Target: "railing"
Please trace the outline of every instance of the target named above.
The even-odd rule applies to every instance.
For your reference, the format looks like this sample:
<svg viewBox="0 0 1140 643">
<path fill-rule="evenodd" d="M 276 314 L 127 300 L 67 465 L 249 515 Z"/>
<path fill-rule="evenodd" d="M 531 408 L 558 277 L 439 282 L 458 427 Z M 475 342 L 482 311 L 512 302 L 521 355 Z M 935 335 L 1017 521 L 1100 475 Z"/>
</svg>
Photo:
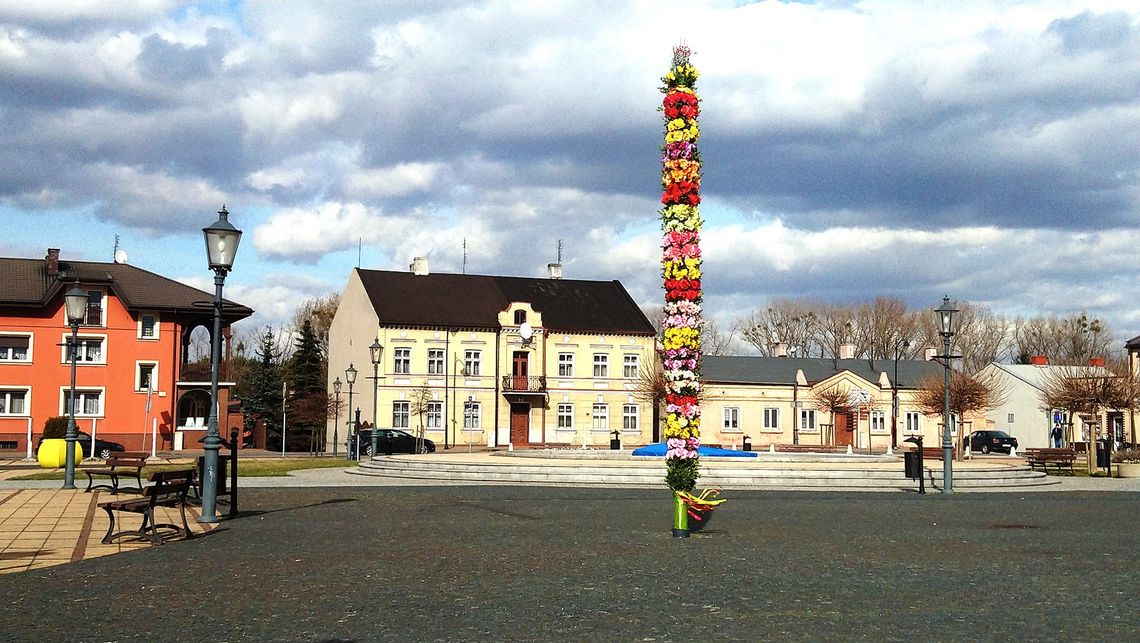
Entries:
<svg viewBox="0 0 1140 643">
<path fill-rule="evenodd" d="M 502 388 L 504 392 L 512 392 L 517 393 L 521 392 L 540 393 L 545 393 L 547 389 L 546 376 L 526 377 L 528 376 L 512 376 L 508 375 L 502 377 Z"/>
</svg>

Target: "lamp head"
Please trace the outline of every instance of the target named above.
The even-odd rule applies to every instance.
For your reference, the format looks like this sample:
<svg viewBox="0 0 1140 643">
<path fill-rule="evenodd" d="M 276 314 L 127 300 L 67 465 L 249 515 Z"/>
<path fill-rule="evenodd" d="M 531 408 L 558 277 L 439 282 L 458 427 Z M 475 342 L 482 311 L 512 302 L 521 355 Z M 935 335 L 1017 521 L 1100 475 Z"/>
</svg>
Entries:
<svg viewBox="0 0 1140 643">
<path fill-rule="evenodd" d="M 354 384 L 356 380 L 358 371 L 354 367 L 351 362 L 350 365 L 345 371 L 346 377 L 346 381 L 350 386 Z"/>
<path fill-rule="evenodd" d="M 88 293 L 75 285 L 64 295 L 65 305 L 65 312 L 68 324 L 73 326 L 81 323 L 85 316 L 88 303 Z"/>
<path fill-rule="evenodd" d="M 378 340 L 374 340 L 374 342 L 369 346 L 371 362 L 375 367 L 380 364 L 384 348 L 379 342 Z"/>
<path fill-rule="evenodd" d="M 203 228 L 210 269 L 228 272 L 232 267 L 243 231 L 234 227 L 228 220 L 228 212 L 224 206 L 218 211 L 219 219 L 210 226 Z"/>
<path fill-rule="evenodd" d="M 341 392 L 342 387 L 342 383 L 338 376 L 334 381 L 333 386 L 334 394 L 339 396 Z"/>
<path fill-rule="evenodd" d="M 947 295 L 943 300 L 942 305 L 938 307 L 935 312 L 939 315 L 939 331 L 942 336 L 951 336 L 955 333 L 954 320 L 955 315 L 958 311 L 951 303 Z"/>
</svg>

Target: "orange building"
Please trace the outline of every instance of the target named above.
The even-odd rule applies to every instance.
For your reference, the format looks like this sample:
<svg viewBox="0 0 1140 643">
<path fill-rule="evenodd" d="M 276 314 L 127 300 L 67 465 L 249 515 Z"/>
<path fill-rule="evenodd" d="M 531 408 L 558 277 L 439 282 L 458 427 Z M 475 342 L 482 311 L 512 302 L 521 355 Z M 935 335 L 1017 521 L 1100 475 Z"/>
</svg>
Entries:
<svg viewBox="0 0 1140 643">
<path fill-rule="evenodd" d="M 212 332 L 213 295 L 127 264 L 60 260 L 58 249 L 49 249 L 45 259 L 0 258 L 0 449 L 26 451 L 31 434 L 33 451 L 47 419 L 65 414 L 70 391 L 70 330 L 64 308 L 64 294 L 75 285 L 89 293 L 88 307 L 76 341 L 76 420 L 79 430 L 97 438 L 119 442 L 129 450 L 161 450 L 198 449 L 205 433 L 210 401 L 210 367 L 187 364 L 191 334 L 199 325 Z M 222 379 L 227 379 L 230 325 L 252 314 L 251 308 L 228 302 L 224 309 Z M 241 425 L 240 411 L 230 401 L 231 382 L 221 385 L 219 425 L 224 435 Z"/>
</svg>

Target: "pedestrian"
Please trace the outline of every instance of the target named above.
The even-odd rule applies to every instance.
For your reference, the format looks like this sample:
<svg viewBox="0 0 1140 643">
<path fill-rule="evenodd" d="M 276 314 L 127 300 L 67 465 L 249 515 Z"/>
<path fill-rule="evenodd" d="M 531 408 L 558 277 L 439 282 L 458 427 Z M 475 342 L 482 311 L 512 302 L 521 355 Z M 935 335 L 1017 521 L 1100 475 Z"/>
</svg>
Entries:
<svg viewBox="0 0 1140 643">
<path fill-rule="evenodd" d="M 1062 433 L 1060 425 L 1055 425 L 1052 430 L 1052 436 L 1053 444 L 1055 448 L 1061 448 Z"/>
</svg>

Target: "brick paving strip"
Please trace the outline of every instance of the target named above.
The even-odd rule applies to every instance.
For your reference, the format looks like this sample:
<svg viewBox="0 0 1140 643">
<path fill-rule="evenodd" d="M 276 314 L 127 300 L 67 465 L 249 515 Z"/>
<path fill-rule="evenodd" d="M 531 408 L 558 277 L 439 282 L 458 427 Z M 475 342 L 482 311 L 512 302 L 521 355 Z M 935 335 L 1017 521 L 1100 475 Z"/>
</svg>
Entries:
<svg viewBox="0 0 1140 643">
<path fill-rule="evenodd" d="M 87 545 L 95 515 L 100 492 L 97 491 L 91 494 L 91 499 L 88 506 L 81 531 L 71 557 L 71 562 L 76 562 L 83 559 L 86 553 Z"/>
</svg>

